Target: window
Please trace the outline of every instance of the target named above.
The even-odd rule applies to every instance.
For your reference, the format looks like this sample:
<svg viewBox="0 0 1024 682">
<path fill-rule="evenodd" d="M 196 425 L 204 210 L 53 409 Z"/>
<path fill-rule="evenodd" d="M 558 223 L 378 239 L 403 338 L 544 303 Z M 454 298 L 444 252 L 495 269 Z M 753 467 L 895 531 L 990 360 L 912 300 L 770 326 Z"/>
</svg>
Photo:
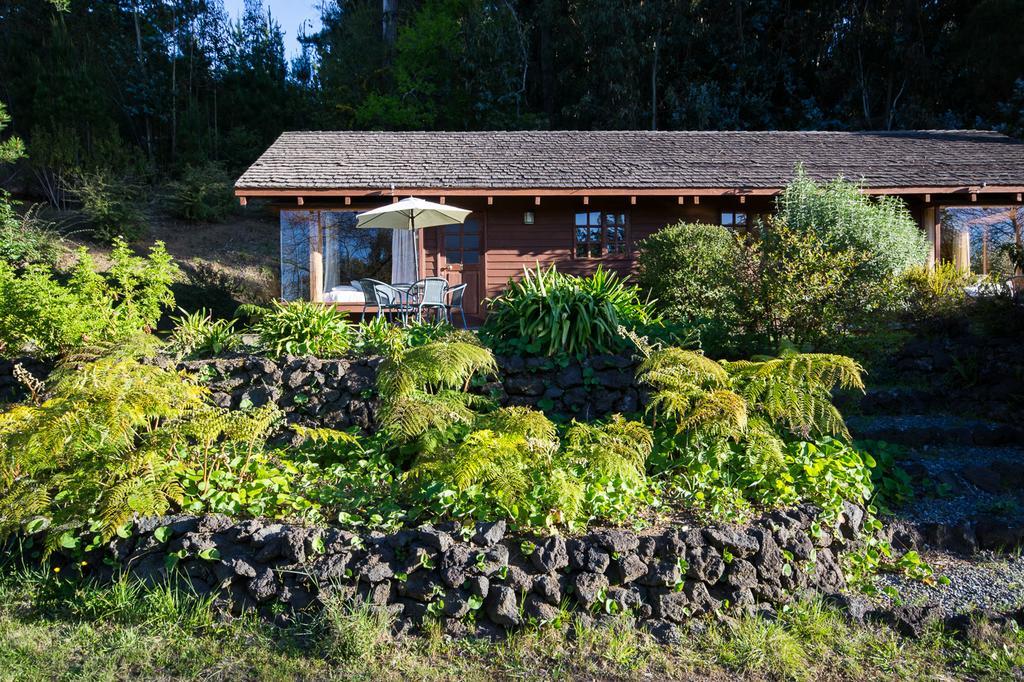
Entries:
<svg viewBox="0 0 1024 682">
<path fill-rule="evenodd" d="M 356 213 L 348 211 L 282 210 L 280 215 L 281 297 L 285 300 L 308 300 L 310 296 L 310 271 L 311 245 L 319 232 L 322 257 L 322 292 L 329 292 L 335 287 L 347 284 L 353 280 L 367 277 L 390 282 L 394 231 L 385 229 L 356 229 Z"/>
<path fill-rule="evenodd" d="M 300 300 L 309 298 L 310 284 L 310 233 L 316 226 L 316 217 L 315 212 L 283 210 L 280 213 L 280 257 L 281 297 L 285 300 Z"/>
<path fill-rule="evenodd" d="M 461 263 L 467 265 L 477 265 L 480 261 L 480 235 L 479 224 L 477 220 L 470 218 L 462 224 L 449 225 L 444 227 L 445 251 L 445 258 L 448 263 Z"/>
<path fill-rule="evenodd" d="M 320 227 L 322 236 L 323 270 L 323 287 L 325 292 L 336 286 L 343 285 L 357 279 L 370 278 L 389 283 L 391 275 L 394 231 L 387 229 L 362 229 L 356 227 L 356 213 L 349 211 L 320 211 Z"/>
<path fill-rule="evenodd" d="M 748 217 L 746 212 L 722 212 L 721 217 L 721 225 L 731 229 L 745 229 L 748 223 Z"/>
<path fill-rule="evenodd" d="M 628 221 L 625 213 L 589 211 L 575 213 L 574 253 L 577 258 L 623 257 L 627 255 Z"/>
<path fill-rule="evenodd" d="M 1005 246 L 1024 241 L 1024 207 L 1020 206 L 984 207 L 944 207 L 939 210 L 937 218 L 940 225 L 940 261 L 953 263 L 960 268 L 979 275 L 990 275 L 1000 278 L 1007 278 L 1013 276 L 1015 268 L 1006 251 Z"/>
</svg>

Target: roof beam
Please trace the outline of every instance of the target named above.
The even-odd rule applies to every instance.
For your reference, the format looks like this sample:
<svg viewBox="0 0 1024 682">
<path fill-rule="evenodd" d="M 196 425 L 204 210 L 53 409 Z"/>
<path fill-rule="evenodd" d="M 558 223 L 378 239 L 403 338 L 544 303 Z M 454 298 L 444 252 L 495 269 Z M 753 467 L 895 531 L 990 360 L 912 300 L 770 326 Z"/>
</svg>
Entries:
<svg viewBox="0 0 1024 682">
<path fill-rule="evenodd" d="M 445 197 L 499 196 L 516 197 L 538 197 L 651 196 L 677 197 L 682 196 L 735 196 L 773 196 L 779 194 L 782 188 L 683 188 L 679 187 L 657 188 L 448 188 L 395 188 L 394 197 L 430 194 Z M 351 197 L 380 198 L 392 196 L 389 190 L 380 188 L 341 188 L 331 189 L 287 188 L 281 189 L 241 187 L 234 190 L 236 197 L 281 197 L 330 198 Z M 1024 193 L 1024 184 L 1018 185 L 957 186 L 953 187 L 931 186 L 909 187 L 869 187 L 860 190 L 867 195 L 970 195 L 1015 194 Z"/>
</svg>

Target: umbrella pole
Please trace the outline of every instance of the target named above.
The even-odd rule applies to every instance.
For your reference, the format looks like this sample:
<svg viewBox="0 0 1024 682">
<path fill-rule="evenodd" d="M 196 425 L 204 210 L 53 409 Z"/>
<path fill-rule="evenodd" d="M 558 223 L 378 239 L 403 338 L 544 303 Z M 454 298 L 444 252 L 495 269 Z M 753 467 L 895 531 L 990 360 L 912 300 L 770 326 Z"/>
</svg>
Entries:
<svg viewBox="0 0 1024 682">
<path fill-rule="evenodd" d="M 418 281 L 421 277 L 420 267 L 418 235 L 415 226 L 415 219 L 410 215 L 409 222 L 409 228 L 412 233 L 413 241 L 414 270 L 415 274 L 414 281 Z"/>
</svg>

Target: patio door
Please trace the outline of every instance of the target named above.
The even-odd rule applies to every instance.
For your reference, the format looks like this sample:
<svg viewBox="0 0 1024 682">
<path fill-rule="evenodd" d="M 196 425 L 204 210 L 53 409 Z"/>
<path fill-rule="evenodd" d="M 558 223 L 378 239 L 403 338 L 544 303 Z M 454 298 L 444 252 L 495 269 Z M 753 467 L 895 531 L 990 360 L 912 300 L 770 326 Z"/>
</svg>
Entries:
<svg viewBox="0 0 1024 682">
<path fill-rule="evenodd" d="M 442 251 L 445 264 L 441 267 L 442 274 L 448 280 L 450 287 L 465 283 L 467 287 L 464 297 L 465 311 L 467 315 L 476 316 L 480 315 L 480 305 L 483 292 L 482 243 L 482 229 L 480 221 L 474 218 L 469 218 L 463 224 L 449 225 L 443 228 L 443 246 Z"/>
</svg>

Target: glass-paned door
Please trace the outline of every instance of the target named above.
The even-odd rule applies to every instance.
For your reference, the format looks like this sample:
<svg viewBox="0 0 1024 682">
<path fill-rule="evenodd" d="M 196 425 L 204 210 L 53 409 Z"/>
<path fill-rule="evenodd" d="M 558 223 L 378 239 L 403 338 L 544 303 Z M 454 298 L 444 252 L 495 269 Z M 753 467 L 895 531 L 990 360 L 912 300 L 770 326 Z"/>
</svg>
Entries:
<svg viewBox="0 0 1024 682">
<path fill-rule="evenodd" d="M 449 225 L 442 228 L 444 265 L 441 272 L 453 287 L 463 283 L 467 285 L 463 301 L 467 315 L 478 315 L 484 290 L 483 283 L 482 245 L 483 234 L 481 223 L 476 218 L 469 218 L 462 224 Z"/>
</svg>

